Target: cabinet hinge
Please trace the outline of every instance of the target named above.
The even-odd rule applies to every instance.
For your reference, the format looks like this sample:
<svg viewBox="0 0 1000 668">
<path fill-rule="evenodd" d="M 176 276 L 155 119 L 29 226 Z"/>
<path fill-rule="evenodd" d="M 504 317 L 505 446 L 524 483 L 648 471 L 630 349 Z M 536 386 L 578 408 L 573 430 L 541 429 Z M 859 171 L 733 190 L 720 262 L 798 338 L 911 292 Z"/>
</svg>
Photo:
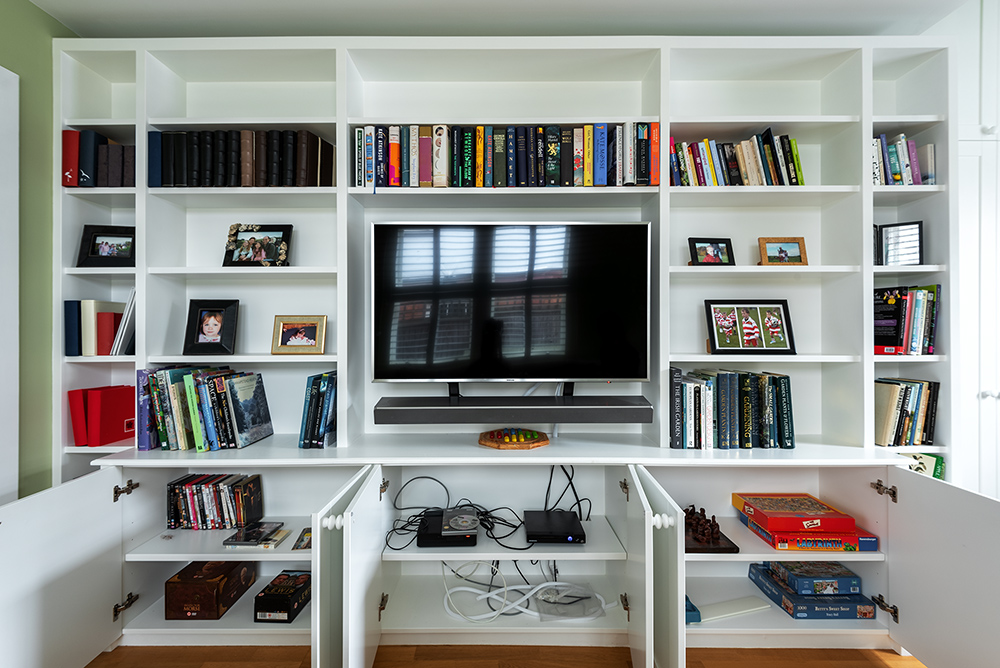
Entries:
<svg viewBox="0 0 1000 668">
<path fill-rule="evenodd" d="M 621 490 L 626 496 L 626 502 L 630 501 L 629 500 L 629 494 L 630 488 L 627 479 L 624 479 L 619 482 Z"/>
<path fill-rule="evenodd" d="M 627 616 L 627 621 L 630 621 L 630 610 L 628 597 L 627 593 L 621 593 L 620 596 L 620 601 L 623 611 L 625 611 Z"/>
<path fill-rule="evenodd" d="M 113 606 L 113 621 L 117 621 L 122 611 L 127 610 L 130 606 L 137 601 L 139 597 L 131 592 L 130 592 L 124 602 Z"/>
<path fill-rule="evenodd" d="M 140 486 L 140 483 L 134 483 L 130 478 L 124 487 L 115 486 L 113 492 L 113 498 L 114 502 L 118 501 L 120 496 L 124 494 L 129 495 Z"/>
<path fill-rule="evenodd" d="M 390 483 L 387 479 L 383 478 L 381 482 L 380 489 L 379 487 L 380 495 L 379 500 L 381 501 L 385 492 L 388 488 Z"/>
<path fill-rule="evenodd" d="M 381 622 L 382 613 L 385 609 L 387 605 L 388 598 L 388 594 L 382 593 L 378 608 L 378 621 Z"/>
<path fill-rule="evenodd" d="M 888 495 L 894 503 L 898 503 L 897 486 L 886 487 L 881 479 L 879 479 L 875 482 L 870 483 L 871 488 L 875 489 L 880 495 Z"/>
<path fill-rule="evenodd" d="M 881 610 L 890 614 L 894 622 L 899 623 L 899 611 L 897 605 L 889 606 L 887 602 L 881 594 L 872 597 L 872 600 Z"/>
</svg>

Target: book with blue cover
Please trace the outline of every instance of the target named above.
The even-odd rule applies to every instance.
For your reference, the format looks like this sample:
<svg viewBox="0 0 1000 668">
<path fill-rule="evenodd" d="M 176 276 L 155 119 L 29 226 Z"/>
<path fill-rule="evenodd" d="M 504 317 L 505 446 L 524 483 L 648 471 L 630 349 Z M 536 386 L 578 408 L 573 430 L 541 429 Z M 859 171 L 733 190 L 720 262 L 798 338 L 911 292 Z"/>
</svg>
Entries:
<svg viewBox="0 0 1000 668">
<path fill-rule="evenodd" d="M 785 583 L 778 579 L 766 567 L 752 562 L 749 566 L 749 578 L 771 601 L 778 605 L 795 619 L 875 619 L 876 614 L 875 605 L 870 599 L 860 594 L 814 595 L 802 595 L 797 593 Z"/>
</svg>

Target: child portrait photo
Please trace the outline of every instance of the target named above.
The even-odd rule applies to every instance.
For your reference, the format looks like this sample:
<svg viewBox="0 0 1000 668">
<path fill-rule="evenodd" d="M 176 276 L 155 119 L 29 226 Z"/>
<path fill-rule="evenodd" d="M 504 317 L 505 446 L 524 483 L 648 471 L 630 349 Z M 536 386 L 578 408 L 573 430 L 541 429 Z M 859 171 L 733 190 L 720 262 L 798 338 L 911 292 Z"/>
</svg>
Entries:
<svg viewBox="0 0 1000 668">
<path fill-rule="evenodd" d="M 234 354 L 239 300 L 190 300 L 188 316 L 183 348 L 183 354 Z"/>
</svg>

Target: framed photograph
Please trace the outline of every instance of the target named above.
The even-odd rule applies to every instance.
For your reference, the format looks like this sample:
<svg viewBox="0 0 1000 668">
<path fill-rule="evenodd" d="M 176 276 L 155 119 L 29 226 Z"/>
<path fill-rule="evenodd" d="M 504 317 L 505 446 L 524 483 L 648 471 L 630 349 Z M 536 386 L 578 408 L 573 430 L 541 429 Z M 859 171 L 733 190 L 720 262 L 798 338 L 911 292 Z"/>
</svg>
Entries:
<svg viewBox="0 0 1000 668">
<path fill-rule="evenodd" d="M 237 223 L 230 226 L 227 240 L 223 266 L 287 266 L 292 232 L 292 225 L 267 224 L 263 225 Z"/>
<path fill-rule="evenodd" d="M 726 238 L 689 238 L 690 264 L 695 266 L 708 265 L 736 265 L 731 240 Z"/>
<path fill-rule="evenodd" d="M 763 237 L 758 239 L 761 260 L 759 265 L 808 265 L 804 237 Z"/>
<path fill-rule="evenodd" d="M 303 316 L 275 315 L 271 352 L 273 354 L 324 354 L 327 315 L 309 315 Z"/>
<path fill-rule="evenodd" d="M 135 226 L 107 226 L 85 225 L 83 231 L 78 254 L 77 267 L 135 267 Z"/>
<path fill-rule="evenodd" d="M 705 300 L 709 347 L 710 354 L 795 354 L 795 346 L 787 300 Z"/>
<path fill-rule="evenodd" d="M 190 300 L 188 317 L 182 354 L 189 355 L 234 354 L 234 349 L 240 300 Z"/>
<path fill-rule="evenodd" d="M 922 221 L 911 221 L 913 222 L 893 223 L 878 225 L 876 229 L 876 242 L 881 265 L 923 265 Z"/>
</svg>

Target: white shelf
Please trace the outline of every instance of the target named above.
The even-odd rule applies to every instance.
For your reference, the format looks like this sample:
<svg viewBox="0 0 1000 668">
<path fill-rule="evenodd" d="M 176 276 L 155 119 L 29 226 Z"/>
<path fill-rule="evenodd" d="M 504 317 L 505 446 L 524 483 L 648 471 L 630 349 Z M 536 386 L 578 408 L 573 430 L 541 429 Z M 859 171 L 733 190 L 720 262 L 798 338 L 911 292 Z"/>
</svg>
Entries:
<svg viewBox="0 0 1000 668">
<path fill-rule="evenodd" d="M 945 361 L 948 356 L 935 354 L 933 355 L 875 355 L 874 360 L 876 364 L 915 363 L 933 363 Z"/>
<path fill-rule="evenodd" d="M 873 267 L 873 273 L 877 276 L 881 274 L 892 275 L 923 274 L 924 273 L 939 273 L 947 270 L 947 266 L 942 264 L 935 264 L 933 265 L 879 265 Z"/>
<path fill-rule="evenodd" d="M 718 553 L 685 553 L 685 562 L 752 562 L 785 560 L 790 561 L 834 561 L 853 562 L 857 561 L 876 562 L 886 561 L 883 552 L 870 552 L 778 550 L 770 546 L 746 527 L 735 517 L 717 517 L 721 532 L 731 539 L 740 549 L 739 553 L 732 554 Z M 885 537 L 880 535 L 880 546 Z"/>
<path fill-rule="evenodd" d="M 236 210 L 260 207 L 302 209 L 317 208 L 322 209 L 335 207 L 337 187 L 197 187 L 161 187 L 149 189 L 150 195 L 167 200 L 181 207 L 196 209 L 217 209 Z"/>
<path fill-rule="evenodd" d="M 830 364 L 857 363 L 863 359 L 860 355 L 840 354 L 748 355 L 716 355 L 701 353 L 671 353 L 670 358 L 672 363 L 694 363 L 724 366 L 735 364 L 747 364 L 770 365 L 777 363 L 802 364 L 813 364 L 817 363 Z"/>
<path fill-rule="evenodd" d="M 488 537 L 480 526 L 476 546 L 452 548 L 434 548 L 418 547 L 415 540 L 403 550 L 395 550 L 387 547 L 382 554 L 382 561 L 460 561 L 479 560 L 484 561 L 517 559 L 526 560 L 591 561 L 626 560 L 627 553 L 604 516 L 592 516 L 591 521 L 582 522 L 586 536 L 586 542 L 582 544 L 535 544 L 528 549 L 508 549 Z M 504 545 L 516 548 L 523 548 L 527 546 L 524 529 L 522 525 L 510 536 L 499 541 Z M 391 536 L 390 543 L 397 546 L 404 545 L 412 537 L 408 535 Z M 503 535 L 510 530 L 497 526 L 496 534 Z"/>
<path fill-rule="evenodd" d="M 824 207 L 860 192 L 860 187 L 851 185 L 834 185 L 824 186 L 807 185 L 803 186 L 669 186 L 670 206 L 679 208 L 722 207 L 744 208 L 749 207 Z"/>
<path fill-rule="evenodd" d="M 161 117 L 148 119 L 148 124 L 161 130 L 183 130 L 188 128 L 200 130 L 208 128 L 214 129 L 218 128 L 283 130 L 288 129 L 308 129 L 313 131 L 320 129 L 330 132 L 336 127 L 336 116 L 307 116 L 295 118 L 284 116 L 280 118 L 268 117 L 241 117 L 236 119 L 228 117 Z"/>
<path fill-rule="evenodd" d="M 339 356 L 335 354 L 311 355 L 297 355 L 287 354 L 274 355 L 261 353 L 262 354 L 208 355 L 150 355 L 148 361 L 152 364 L 210 364 L 227 363 L 240 365 L 245 364 L 336 364 Z"/>
<path fill-rule="evenodd" d="M 129 439 L 126 441 L 122 441 L 117 444 L 111 444 L 100 446 L 63 446 L 63 453 L 71 455 L 88 455 L 92 456 L 96 454 L 111 454 L 128 451 L 135 448 L 134 439 Z M 128 443 L 124 445 L 121 443 Z"/>
<path fill-rule="evenodd" d="M 147 271 L 151 275 L 180 276 L 218 276 L 237 275 L 243 277 L 258 277 L 270 280 L 293 276 L 297 277 L 306 276 L 336 276 L 338 270 L 334 267 L 312 266 L 288 266 L 274 267 L 252 266 L 224 266 L 220 267 L 149 267 Z"/>
<path fill-rule="evenodd" d="M 218 561 L 244 560 L 249 561 L 273 561 L 288 562 L 293 561 L 310 562 L 311 550 L 291 550 L 302 528 L 311 526 L 311 519 L 307 516 L 267 516 L 264 521 L 281 521 L 285 523 L 281 528 L 289 531 L 289 535 L 274 549 L 227 549 L 222 542 L 234 533 L 236 529 L 198 530 L 166 530 L 126 553 L 125 560 L 129 562 L 197 561 L 213 560 Z"/>
<path fill-rule="evenodd" d="M 862 269 L 857 265 L 837 265 L 771 266 L 741 265 L 710 267 L 700 266 L 672 265 L 669 270 L 671 275 L 684 280 L 699 278 L 740 277 L 759 276 L 808 275 L 845 274 L 859 273 Z"/>
<path fill-rule="evenodd" d="M 68 356 L 63 358 L 66 363 L 71 364 L 135 364 L 137 358 L 133 355 L 106 355 L 84 356 Z"/>
</svg>

